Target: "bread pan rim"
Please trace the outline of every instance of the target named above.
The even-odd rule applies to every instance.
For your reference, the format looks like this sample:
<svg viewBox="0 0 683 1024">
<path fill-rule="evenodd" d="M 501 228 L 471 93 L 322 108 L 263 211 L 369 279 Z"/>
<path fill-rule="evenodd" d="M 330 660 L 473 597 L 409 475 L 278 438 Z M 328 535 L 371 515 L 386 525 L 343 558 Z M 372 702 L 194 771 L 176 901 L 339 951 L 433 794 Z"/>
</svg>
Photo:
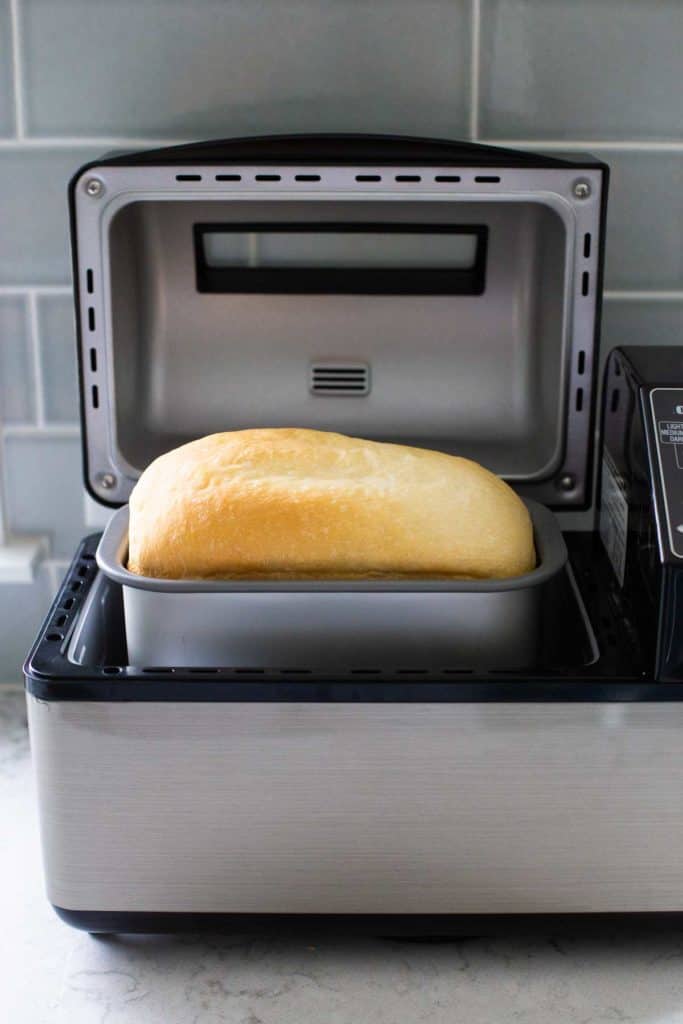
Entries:
<svg viewBox="0 0 683 1024">
<path fill-rule="evenodd" d="M 421 579 L 417 580 L 333 580 L 165 579 L 142 576 L 129 571 L 124 563 L 127 552 L 128 524 L 129 519 L 128 506 L 124 506 L 113 514 L 101 538 L 96 555 L 98 566 L 109 578 L 125 587 L 161 593 L 215 593 L 378 592 L 413 593 L 417 592 L 484 593 L 516 591 L 545 584 L 563 568 L 567 560 L 567 551 L 559 525 L 553 513 L 544 506 L 530 499 L 523 499 L 531 515 L 539 564 L 530 572 L 513 578 L 478 580 Z"/>
</svg>

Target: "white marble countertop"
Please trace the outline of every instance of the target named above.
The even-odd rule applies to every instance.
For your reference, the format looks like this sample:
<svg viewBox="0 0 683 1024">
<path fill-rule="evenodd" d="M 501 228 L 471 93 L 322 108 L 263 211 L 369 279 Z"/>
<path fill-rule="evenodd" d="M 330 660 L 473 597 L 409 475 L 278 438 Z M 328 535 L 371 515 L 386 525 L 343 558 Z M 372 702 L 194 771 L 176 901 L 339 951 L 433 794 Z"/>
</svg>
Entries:
<svg viewBox="0 0 683 1024">
<path fill-rule="evenodd" d="M 624 1022 L 659 1024 L 683 1023 L 683 930 L 606 929 L 590 936 L 573 934 L 461 939 L 439 944 L 352 937 L 244 935 L 124 936 L 95 939 L 58 921 L 44 897 L 33 788 L 22 690 L 0 687 L 0 981 L 0 1020 L 18 1024 L 94 1024 L 215 1024 L 398 1024 L 415 1021 L 443 1024 L 589 1024 Z"/>
</svg>

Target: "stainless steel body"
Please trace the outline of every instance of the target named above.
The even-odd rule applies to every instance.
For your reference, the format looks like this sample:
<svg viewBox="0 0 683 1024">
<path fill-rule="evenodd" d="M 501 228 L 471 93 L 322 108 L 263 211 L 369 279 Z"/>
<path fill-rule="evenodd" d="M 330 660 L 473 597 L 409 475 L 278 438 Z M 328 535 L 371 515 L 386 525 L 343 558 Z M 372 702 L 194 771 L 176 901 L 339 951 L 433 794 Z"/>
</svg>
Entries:
<svg viewBox="0 0 683 1024">
<path fill-rule="evenodd" d="M 112 518 L 97 549 L 98 566 L 110 579 L 122 586 L 129 662 L 136 665 L 216 666 L 237 665 L 244 667 L 312 665 L 322 668 L 361 667 L 413 667 L 484 664 L 488 667 L 517 667 L 535 663 L 540 643 L 541 611 L 547 588 L 564 569 L 568 554 L 555 516 L 531 500 L 527 504 L 533 520 L 538 567 L 528 574 L 508 580 L 340 581 L 281 582 L 277 581 L 164 580 L 141 577 L 127 571 L 128 508 L 120 509 Z"/>
<path fill-rule="evenodd" d="M 664 702 L 611 577 L 584 535 L 562 534 L 551 510 L 585 509 L 591 500 L 596 374 L 608 168 L 589 156 L 511 152 L 474 144 L 358 135 L 226 141 L 104 158 L 80 170 L 69 186 L 86 483 L 94 499 L 115 509 L 125 504 L 140 473 L 160 453 L 203 433 L 264 425 L 300 425 L 419 445 L 472 457 L 507 479 L 530 504 L 540 567 L 517 580 L 290 583 L 149 580 L 126 573 L 126 510 L 116 513 L 95 559 L 96 537 L 84 539 L 25 666 L 48 897 L 67 912 L 130 914 L 115 929 L 144 914 L 471 914 L 683 910 L 682 698 Z M 292 269 L 306 248 L 303 283 Z M 363 263 L 376 241 L 383 260 Z"/>
<path fill-rule="evenodd" d="M 683 711 L 680 704 L 646 703 L 369 704 L 42 702 L 29 697 L 30 728 L 37 775 L 48 898 L 57 906 L 76 910 L 256 913 L 538 913 L 683 910 Z"/>
</svg>

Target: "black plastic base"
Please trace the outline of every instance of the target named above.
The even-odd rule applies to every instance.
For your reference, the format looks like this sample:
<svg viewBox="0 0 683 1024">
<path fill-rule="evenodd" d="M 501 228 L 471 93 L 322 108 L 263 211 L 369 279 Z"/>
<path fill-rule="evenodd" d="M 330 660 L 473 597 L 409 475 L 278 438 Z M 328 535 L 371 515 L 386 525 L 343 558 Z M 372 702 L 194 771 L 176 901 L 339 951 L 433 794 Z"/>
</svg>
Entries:
<svg viewBox="0 0 683 1024">
<path fill-rule="evenodd" d="M 155 934 L 189 932 L 311 934 L 360 935 L 431 940 L 497 934 L 530 933 L 548 933 L 560 931 L 582 932 L 626 927 L 662 930 L 683 927 L 683 912 L 665 912 L 538 914 L 268 914 L 115 912 L 72 910 L 54 906 L 57 915 L 71 926 L 95 934 L 132 933 Z"/>
</svg>

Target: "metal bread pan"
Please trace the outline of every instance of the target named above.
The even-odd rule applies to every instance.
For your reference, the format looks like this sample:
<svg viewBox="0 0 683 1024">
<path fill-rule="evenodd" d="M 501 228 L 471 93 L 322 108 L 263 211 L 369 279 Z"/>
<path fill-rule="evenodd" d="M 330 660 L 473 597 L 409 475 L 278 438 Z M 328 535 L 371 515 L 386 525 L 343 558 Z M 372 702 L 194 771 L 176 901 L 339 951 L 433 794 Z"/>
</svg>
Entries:
<svg viewBox="0 0 683 1024">
<path fill-rule="evenodd" d="M 516 578 L 495 580 L 329 580 L 282 581 L 155 579 L 128 572 L 128 507 L 115 512 L 101 539 L 96 558 L 101 571 L 122 588 L 129 663 L 141 666 L 238 666 L 248 668 L 314 665 L 336 668 L 429 668 L 449 666 L 513 668 L 533 663 L 540 642 L 541 610 L 546 590 L 565 568 L 567 552 L 557 520 L 545 506 L 527 500 L 533 524 L 538 564 L 534 570 Z"/>
</svg>

